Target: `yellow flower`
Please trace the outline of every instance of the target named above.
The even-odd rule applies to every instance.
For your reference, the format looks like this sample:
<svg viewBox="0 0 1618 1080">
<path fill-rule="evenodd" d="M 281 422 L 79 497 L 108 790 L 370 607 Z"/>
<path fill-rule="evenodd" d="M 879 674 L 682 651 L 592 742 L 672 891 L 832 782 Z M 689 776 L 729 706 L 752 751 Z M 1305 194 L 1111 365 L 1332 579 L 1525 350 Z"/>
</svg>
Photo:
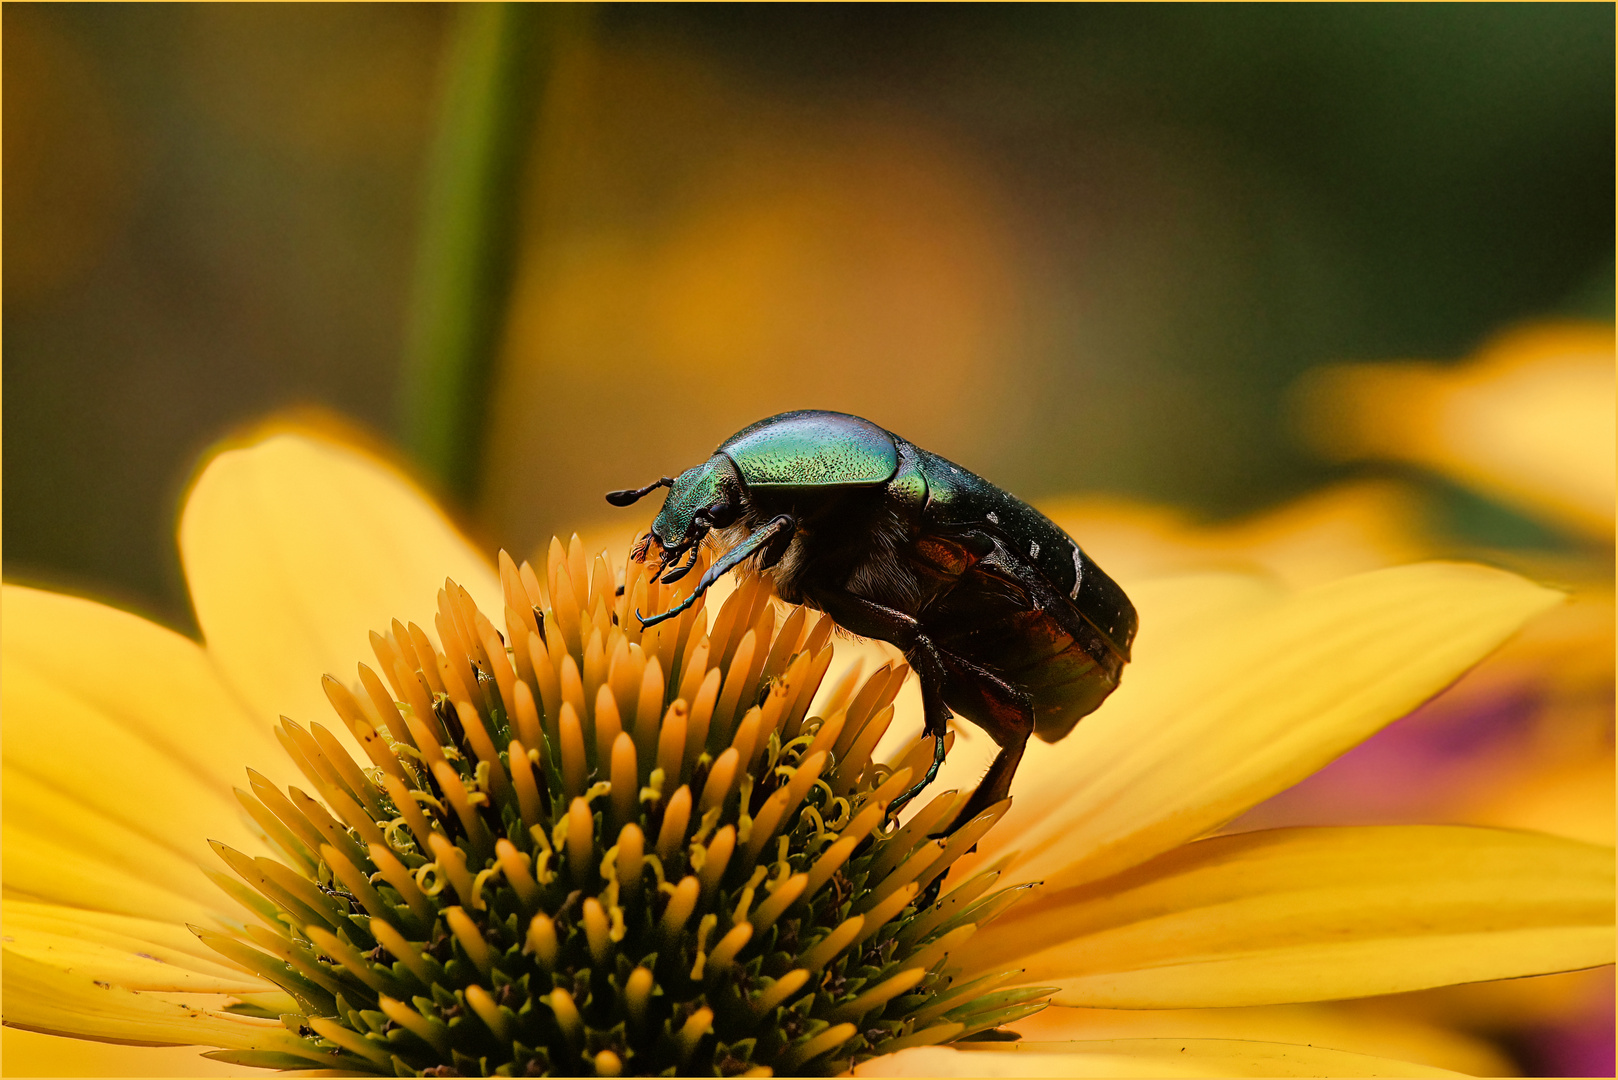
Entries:
<svg viewBox="0 0 1618 1080">
<path fill-rule="evenodd" d="M 1469 362 L 1453 367 L 1422 363 L 1358 364 L 1327 367 L 1311 373 L 1299 387 L 1300 420 L 1305 437 L 1326 456 L 1341 460 L 1383 458 L 1424 466 L 1611 545 L 1613 537 L 1618 469 L 1615 465 L 1614 340 L 1611 324 L 1535 324 L 1500 335 Z"/>
<path fill-rule="evenodd" d="M 1252 809 L 1222 831 L 1242 831 L 1303 823 L 1446 822 L 1528 829 L 1609 845 L 1612 841 L 1612 610 L 1610 565 L 1603 583 L 1565 558 L 1558 566 L 1527 566 L 1574 589 L 1568 601 L 1543 614 L 1420 711 L 1326 771 Z M 1274 1039 L 1305 1031 L 1313 1041 L 1485 1075 L 1514 1075 L 1520 1066 L 1574 1076 L 1611 1067 L 1573 1056 L 1581 1046 L 1599 1047 L 1604 1024 L 1610 1049 L 1611 968 L 1324 1004 L 1188 1010 L 1049 1010 L 1014 1025 L 1026 1040 L 1040 1041 L 1053 1029 L 1084 1038 L 1212 1035 Z M 1130 579 L 1215 567 L 1258 571 L 1296 588 L 1433 555 L 1453 546 L 1434 533 L 1419 486 L 1390 479 L 1346 481 L 1236 522 L 1202 523 L 1166 508 L 1113 499 L 1067 499 L 1042 507 L 1110 571 Z M 1522 553 L 1478 552 L 1486 561 L 1522 560 Z M 1507 735 L 1500 732 L 1502 711 L 1518 720 Z M 1408 403 L 1389 399 L 1382 408 L 1396 412 Z M 1477 1004 L 1485 993 L 1499 1000 L 1487 1009 Z"/>
<path fill-rule="evenodd" d="M 1539 523 L 1547 540 L 1535 548 L 1469 549 L 1471 556 L 1558 584 L 1570 597 L 1455 686 L 1404 733 L 1405 744 L 1382 742 L 1382 755 L 1435 778 L 1426 795 L 1404 800 L 1403 812 L 1497 826 L 1542 831 L 1607 844 L 1613 839 L 1613 689 L 1614 341 L 1611 323 L 1534 323 L 1495 335 L 1470 359 L 1451 365 L 1412 362 L 1327 367 L 1304 378 L 1299 399 L 1300 430 L 1314 447 L 1335 459 L 1380 459 L 1415 465 L 1512 507 Z M 1612 971 L 1457 987 L 1368 1004 L 1404 1019 L 1427 1015 L 1512 1045 L 1528 1067 L 1559 1075 L 1602 1075 L 1612 1072 Z M 1304 814 L 1354 790 L 1354 773 L 1339 770 L 1309 805 L 1305 790 L 1289 809 Z M 1387 787 L 1374 760 L 1359 755 L 1360 784 Z M 1289 808 L 1273 803 L 1246 822 L 1285 820 Z"/>
<path fill-rule="evenodd" d="M 1061 743 L 1030 750 L 1012 800 L 943 842 L 927 834 L 961 799 L 942 782 L 898 826 L 881 810 L 929 748 L 908 731 L 899 669 L 837 675 L 825 646 L 829 623 L 778 613 L 754 584 L 643 637 L 625 612 L 668 605 L 629 566 L 624 597 L 613 596 L 614 567 L 555 546 L 543 572 L 491 568 L 398 472 L 345 446 L 281 432 L 215 456 L 189 494 L 179 539 L 205 648 L 138 618 L 88 601 L 8 585 L 4 624 L 5 1023 L 75 1038 L 215 1046 L 239 1064 L 372 1070 L 548 1066 L 562 1072 L 687 1068 L 1067 1074 L 1427 1075 L 1437 1070 L 1289 1038 L 1065 1038 L 1059 1024 L 1035 1042 L 959 1041 L 1053 1002 L 1102 1008 L 1169 1009 L 1318 1001 L 1611 963 L 1612 850 L 1553 837 L 1454 827 L 1291 829 L 1204 838 L 1246 808 L 1297 781 L 1439 690 L 1559 596 L 1499 570 L 1443 563 L 1396 567 L 1290 591 L 1238 573 L 1129 583 L 1143 620 L 1134 663 L 1114 699 Z M 945 767 L 970 787 L 972 731 Z M 356 683 L 320 677 L 354 670 L 369 641 L 378 663 Z"/>
</svg>

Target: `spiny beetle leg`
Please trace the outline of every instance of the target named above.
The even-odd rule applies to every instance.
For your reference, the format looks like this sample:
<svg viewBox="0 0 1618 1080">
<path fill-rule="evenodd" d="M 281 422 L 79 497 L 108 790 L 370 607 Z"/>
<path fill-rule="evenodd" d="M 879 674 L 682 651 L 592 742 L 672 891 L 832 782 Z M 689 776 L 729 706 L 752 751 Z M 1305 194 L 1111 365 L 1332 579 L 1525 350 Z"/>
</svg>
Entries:
<svg viewBox="0 0 1618 1080">
<path fill-rule="evenodd" d="M 945 736 L 951 711 L 944 701 L 943 691 L 948 674 L 938 649 L 913 616 L 851 593 L 821 598 L 821 606 L 838 624 L 855 633 L 885 640 L 902 651 L 916 673 L 921 686 L 924 706 L 924 733 L 932 735 L 935 741 L 933 762 L 922 780 L 890 804 L 889 814 L 894 813 L 933 782 L 945 758 Z"/>
<path fill-rule="evenodd" d="M 886 641 L 898 648 L 917 674 L 923 694 L 925 732 L 941 739 L 952 712 L 944 702 L 943 690 L 948 675 L 936 645 L 922 630 L 918 620 L 906 613 L 851 593 L 818 598 L 819 605 L 839 625 L 853 633 Z"/>
<path fill-rule="evenodd" d="M 721 577 L 751 556 L 771 540 L 784 532 L 789 532 L 795 528 L 797 522 L 789 515 L 782 514 L 770 520 L 728 551 L 703 574 L 692 593 L 672 608 L 649 618 L 642 616 L 637 609 L 636 616 L 644 627 L 652 626 L 683 613 Z"/>
<path fill-rule="evenodd" d="M 936 735 L 934 739 L 934 753 L 930 767 L 922 780 L 897 798 L 890 805 L 887 813 L 891 816 L 896 813 L 911 800 L 918 795 L 934 781 L 945 759 L 946 749 L 944 735 Z"/>
</svg>

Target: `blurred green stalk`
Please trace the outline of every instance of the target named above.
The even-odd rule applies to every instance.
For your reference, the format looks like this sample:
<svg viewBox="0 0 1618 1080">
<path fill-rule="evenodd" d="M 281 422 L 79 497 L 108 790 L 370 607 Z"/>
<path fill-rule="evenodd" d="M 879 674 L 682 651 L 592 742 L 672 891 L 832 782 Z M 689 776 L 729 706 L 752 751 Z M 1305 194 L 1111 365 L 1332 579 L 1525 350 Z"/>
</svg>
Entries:
<svg viewBox="0 0 1618 1080">
<path fill-rule="evenodd" d="M 548 4 L 470 3 L 454 6 L 448 58 L 427 165 L 427 187 L 408 319 L 400 405 L 404 444 L 450 494 L 468 502 L 475 498 L 491 384 L 514 268 L 523 161 L 544 83 L 547 37 L 557 15 Z"/>
</svg>

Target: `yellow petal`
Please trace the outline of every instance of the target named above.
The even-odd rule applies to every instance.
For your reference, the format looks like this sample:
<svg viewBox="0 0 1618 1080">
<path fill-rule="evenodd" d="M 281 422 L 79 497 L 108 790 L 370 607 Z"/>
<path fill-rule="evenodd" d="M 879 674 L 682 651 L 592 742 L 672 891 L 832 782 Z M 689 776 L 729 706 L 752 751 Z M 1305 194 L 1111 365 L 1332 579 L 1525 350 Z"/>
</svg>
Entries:
<svg viewBox="0 0 1618 1080">
<path fill-rule="evenodd" d="M 61 1037 L 7 1027 L 0 1031 L 0 1055 L 7 1076 L 118 1077 L 265 1077 L 264 1070 L 226 1064 L 203 1057 L 201 1047 L 152 1047 L 124 1045 Z"/>
<path fill-rule="evenodd" d="M 1246 518 L 1227 523 L 1202 524 L 1185 513 L 1165 506 L 1105 497 L 1070 497 L 1041 503 L 1040 509 L 1081 544 L 1088 554 L 1129 592 L 1138 581 L 1167 575 L 1220 569 L 1267 573 L 1292 588 L 1318 584 L 1352 574 L 1418 560 L 1431 552 L 1419 539 L 1424 529 L 1422 509 L 1413 487 L 1390 480 L 1358 480 L 1330 486 Z"/>
<path fill-rule="evenodd" d="M 171 882 L 154 881 L 150 876 L 125 869 L 91 851 L 81 850 L 48 833 L 42 834 L 7 819 L 4 830 L 4 870 L 7 895 L 22 895 L 66 906 L 170 922 L 178 926 L 188 921 L 214 927 L 222 915 L 236 906 L 194 866 L 188 883 L 178 875 Z"/>
<path fill-rule="evenodd" d="M 1038 896 L 980 931 L 957 958 L 969 966 L 1025 967 L 1028 982 L 1059 986 L 1058 1004 L 1114 1008 L 1183 1008 L 1303 1002 L 1401 992 L 1426 987 L 1587 967 L 1613 962 L 1613 849 L 1533 834 L 1448 825 L 1273 830 L 1213 838 L 1186 846 L 1114 878 Z"/>
<path fill-rule="evenodd" d="M 188 495 L 180 526 L 181 555 L 195 610 L 209 651 L 226 679 L 261 717 L 323 720 L 331 713 L 319 683 L 325 673 L 353 683 L 356 663 L 370 656 L 369 631 L 384 629 L 394 617 L 419 623 L 432 635 L 437 593 L 448 575 L 462 584 L 486 613 L 503 611 L 500 587 L 490 561 L 458 532 L 418 487 L 392 466 L 355 448 L 307 434 L 281 432 L 220 453 L 206 465 Z"/>
<path fill-rule="evenodd" d="M 1233 1008 L 1118 1010 L 1052 1006 L 1010 1025 L 1027 1043 L 1140 1038 L 1191 1038 L 1303 1044 L 1414 1063 L 1478 1076 L 1516 1076 L 1514 1063 L 1490 1043 L 1452 1028 L 1396 1015 L 1378 1015 L 1342 1003 Z"/>
<path fill-rule="evenodd" d="M 1503 571 L 1468 564 L 1424 563 L 1362 574 L 1296 593 L 1154 638 L 1152 596 L 1143 596 L 1139 649 L 1116 694 L 1046 756 L 1043 782 L 1014 788 L 1017 803 L 983 846 L 983 859 L 1013 847 L 1022 853 L 1013 865 L 1016 875 L 1060 888 L 1116 873 L 1216 828 L 1261 801 L 1304 778 L 1436 693 L 1561 595 Z"/>
<path fill-rule="evenodd" d="M 7 763 L 0 771 L 4 811 L 3 823 L 6 837 L 23 830 L 50 846 L 174 891 L 193 890 L 202 879 L 193 860 L 86 805 L 75 796 L 50 787 Z M 8 859 L 5 866 L 7 888 L 38 893 L 35 883 L 19 876 L 21 868 Z"/>
<path fill-rule="evenodd" d="M 91 833 L 108 820 L 183 859 L 213 858 L 204 845 L 208 837 L 254 843 L 230 790 L 230 775 L 240 776 L 245 757 L 269 756 L 271 774 L 290 775 L 283 754 L 229 697 L 194 643 L 134 616 L 70 597 L 7 586 L 0 649 L 6 675 L 0 693 L 6 721 L 0 736 L 8 776 L 23 776 L 57 798 L 19 802 L 19 793 L 6 792 L 7 820 L 32 820 L 47 833 L 58 822 L 66 835 Z"/>
<path fill-rule="evenodd" d="M 1203 1076 L 1223 1075 L 1196 1062 L 1166 1062 L 1155 1056 L 1138 1056 L 1104 1050 L 1031 1054 L 1000 1051 L 966 1051 L 945 1047 L 924 1047 L 908 1049 L 866 1061 L 852 1070 L 852 1075 L 864 1077 L 1020 1076 L 1089 1077 L 1120 1077 Z"/>
<path fill-rule="evenodd" d="M 1460 1074 L 1428 1066 L 1302 1044 L 1212 1039 L 1174 1038 L 1000 1044 L 994 1049 L 955 1050 L 935 1047 L 910 1049 L 866 1062 L 853 1072 L 859 1076 L 1149 1077 L 1153 1076 L 1378 1077 L 1456 1076 Z"/>
<path fill-rule="evenodd" d="M 96 711 L 194 774 L 202 782 L 223 793 L 242 780 L 242 763 L 269 756 L 284 757 L 266 725 L 248 713 L 218 675 L 211 661 L 195 642 L 138 616 L 81 598 L 8 584 L 3 587 L 4 622 L 0 626 L 0 655 L 7 671 L 25 665 L 37 678 L 71 694 L 85 708 Z M 41 739 L 55 738 L 58 749 L 63 747 L 61 729 L 46 716 L 13 716 L 6 734 L 6 760 L 13 761 L 12 728 L 25 719 Z"/>
<path fill-rule="evenodd" d="M 1306 436 L 1325 454 L 1338 459 L 1389 458 L 1417 463 L 1610 542 L 1613 534 L 1615 503 L 1614 343 L 1611 325 L 1566 325 L 1521 329 L 1494 342 L 1473 362 L 1455 367 L 1413 363 L 1328 367 L 1309 374 L 1300 397 Z"/>
<path fill-rule="evenodd" d="M 218 956 L 205 957 L 206 947 L 188 934 L 189 942 L 179 938 L 184 929 L 156 921 L 104 916 L 45 904 L 6 900 L 4 910 L 8 952 L 66 971 L 75 971 L 129 990 L 223 994 L 271 992 L 276 988 L 261 979 L 225 964 Z"/>
<path fill-rule="evenodd" d="M 1128 585 L 1129 595 L 1142 615 L 1142 626 L 1134 648 L 1135 661 L 1124 669 L 1124 686 L 1129 686 L 1165 664 L 1153 658 L 1176 655 L 1190 643 L 1222 637 L 1231 621 L 1272 606 L 1285 594 L 1274 580 L 1250 573 L 1208 572 L 1142 580 Z M 964 867 L 991 861 L 1011 848 L 1032 848 L 1031 824 L 1046 820 L 1074 794 L 1073 775 L 1075 760 L 1078 732 L 1102 722 L 1108 711 L 1118 708 L 1110 699 L 1101 713 L 1085 719 L 1075 733 L 1055 745 L 1031 739 L 1014 781 L 1013 825 L 1003 821 L 979 846 L 981 852 L 962 861 Z M 974 724 L 956 717 L 950 722 L 958 737 L 935 783 L 936 790 L 969 790 L 980 780 L 999 749 L 990 736 Z M 910 742 L 921 732 L 920 688 L 916 689 L 912 716 L 900 742 L 895 742 L 895 731 L 901 727 L 898 717 L 880 746 L 889 753 Z"/>
<path fill-rule="evenodd" d="M 197 970 L 211 970 L 222 965 L 224 970 L 237 971 L 186 927 L 167 920 L 153 920 L 113 913 L 81 910 L 57 905 L 7 897 L 4 902 L 7 922 L 14 918 L 48 929 L 80 935 L 88 939 L 111 942 L 127 939 L 141 943 L 141 950 L 151 952 L 153 947 L 164 953 L 184 954 L 174 963 L 200 965 Z"/>
<path fill-rule="evenodd" d="M 1537 977 L 1508 979 L 1456 985 L 1345 1003 L 1379 1018 L 1392 1014 L 1430 1023 L 1484 1031 L 1512 1028 L 1576 1025 L 1599 1020 L 1611 1010 L 1603 1005 L 1614 993 L 1614 972 L 1611 965 Z"/>
<path fill-rule="evenodd" d="M 6 1024 L 40 1032 L 157 1045 L 207 1045 L 237 1049 L 258 1049 L 291 1052 L 307 1048 L 278 1022 L 235 1015 L 219 1011 L 232 1000 L 221 995 L 138 992 L 96 978 L 91 973 L 64 970 L 17 953 L 7 946 L 3 959 Z"/>
</svg>

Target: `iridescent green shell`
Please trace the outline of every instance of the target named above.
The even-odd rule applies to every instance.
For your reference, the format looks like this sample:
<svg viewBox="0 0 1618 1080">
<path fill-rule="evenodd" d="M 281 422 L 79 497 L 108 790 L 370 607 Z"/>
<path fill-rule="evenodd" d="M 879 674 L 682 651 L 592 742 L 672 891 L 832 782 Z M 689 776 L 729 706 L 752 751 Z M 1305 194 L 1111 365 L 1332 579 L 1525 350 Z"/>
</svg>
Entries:
<svg viewBox="0 0 1618 1080">
<path fill-rule="evenodd" d="M 820 411 L 789 412 L 751 425 L 724 442 L 716 452 L 733 462 L 748 488 L 790 488 L 883 485 L 895 475 L 899 466 L 899 452 L 891 435 L 882 428 L 857 416 Z"/>
</svg>

